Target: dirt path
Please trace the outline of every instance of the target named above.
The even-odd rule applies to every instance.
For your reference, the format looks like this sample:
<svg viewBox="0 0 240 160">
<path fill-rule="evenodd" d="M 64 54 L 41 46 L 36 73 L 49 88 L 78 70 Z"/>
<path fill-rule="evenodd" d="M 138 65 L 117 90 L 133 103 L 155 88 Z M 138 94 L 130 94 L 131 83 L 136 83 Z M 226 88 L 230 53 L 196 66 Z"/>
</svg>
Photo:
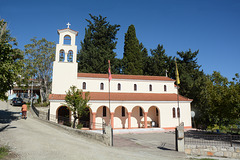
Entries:
<svg viewBox="0 0 240 160">
<path fill-rule="evenodd" d="M 13 107 L 9 105 L 7 110 L 7 106 L 5 102 L 0 102 L 0 144 L 10 146 L 11 150 L 19 156 L 14 159 L 31 160 L 44 160 L 48 159 L 55 160 L 67 160 L 65 159 L 74 160 L 80 160 L 89 159 L 93 160 L 98 159 L 110 160 L 114 159 L 118 160 L 127 159 L 135 160 L 139 159 L 162 159 L 166 160 L 179 159 L 186 159 L 186 156 L 184 154 L 180 154 L 176 152 L 172 152 L 172 154 L 160 152 L 158 149 L 155 149 L 143 147 L 133 147 L 129 146 L 123 147 L 108 147 L 102 144 L 92 140 L 86 139 L 76 135 L 71 135 L 66 131 L 51 127 L 44 123 L 28 115 L 28 120 L 18 119 L 20 111 L 20 107 Z"/>
</svg>

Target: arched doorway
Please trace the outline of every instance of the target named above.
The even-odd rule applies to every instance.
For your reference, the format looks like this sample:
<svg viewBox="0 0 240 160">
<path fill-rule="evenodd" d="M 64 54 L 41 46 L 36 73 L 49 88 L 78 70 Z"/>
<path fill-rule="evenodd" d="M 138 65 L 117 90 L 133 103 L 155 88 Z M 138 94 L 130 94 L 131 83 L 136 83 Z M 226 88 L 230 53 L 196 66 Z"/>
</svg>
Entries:
<svg viewBox="0 0 240 160">
<path fill-rule="evenodd" d="M 111 119 L 110 115 L 110 111 L 108 107 L 104 106 L 100 106 L 97 110 L 96 115 L 96 122 L 95 124 L 96 128 L 102 128 L 102 123 L 105 123 L 107 126 L 110 122 L 110 117 Z"/>
<path fill-rule="evenodd" d="M 82 127 L 86 128 L 90 128 L 90 115 L 91 111 L 90 108 L 85 108 L 85 110 L 79 119 L 79 124 L 82 124 Z"/>
<path fill-rule="evenodd" d="M 60 106 L 57 111 L 57 115 L 56 113 L 57 117 L 58 123 L 61 124 L 69 126 L 71 126 L 71 115 L 68 107 L 64 106 Z"/>
<path fill-rule="evenodd" d="M 151 119 L 152 125 L 150 126 L 155 127 L 160 127 L 160 113 L 159 109 L 155 106 L 151 106 L 148 110 L 148 117 Z"/>
<path fill-rule="evenodd" d="M 114 128 L 128 128 L 128 112 L 126 107 L 122 106 L 118 106 L 115 110 L 114 115 Z"/>
<path fill-rule="evenodd" d="M 144 112 L 143 108 L 139 106 L 135 106 L 132 110 L 131 123 L 131 127 L 134 128 L 139 128 L 143 127 L 142 125 L 144 122 Z"/>
</svg>

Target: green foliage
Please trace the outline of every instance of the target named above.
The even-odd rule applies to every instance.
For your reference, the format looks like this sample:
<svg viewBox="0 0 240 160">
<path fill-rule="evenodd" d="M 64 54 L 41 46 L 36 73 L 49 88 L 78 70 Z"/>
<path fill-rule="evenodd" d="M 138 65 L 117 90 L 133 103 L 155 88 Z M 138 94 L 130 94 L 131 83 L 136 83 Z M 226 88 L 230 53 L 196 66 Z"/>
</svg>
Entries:
<svg viewBox="0 0 240 160">
<path fill-rule="evenodd" d="M 207 78 L 203 71 L 199 69 L 202 67 L 197 63 L 197 56 L 199 52 L 198 50 L 194 52 L 192 52 L 190 48 L 188 51 L 182 52 L 177 52 L 177 53 L 180 58 L 177 58 L 177 61 L 180 79 L 179 91 L 180 95 L 182 95 L 191 99 L 193 99 L 193 102 L 191 103 L 192 109 L 196 114 L 195 120 L 198 125 L 204 125 L 205 128 L 209 122 L 209 117 L 207 103 L 207 96 L 206 92 Z M 175 78 L 175 73 L 170 73 L 172 74 L 171 76 Z M 175 71 L 175 66 L 173 70 Z"/>
<path fill-rule="evenodd" d="M 230 82 L 218 72 L 214 71 L 214 73 L 213 74 L 209 76 L 209 79 L 207 84 L 207 88 L 208 110 L 210 125 L 212 126 L 216 123 L 220 128 L 224 126 L 230 125 L 237 124 L 239 123 L 240 113 L 239 115 L 240 109 L 240 100 L 239 79 L 238 74 L 236 74 L 236 78 L 232 79 L 235 81 Z"/>
<path fill-rule="evenodd" d="M 42 103 L 35 103 L 34 106 L 37 107 L 48 107 L 50 104 L 50 102 L 44 102 Z"/>
<path fill-rule="evenodd" d="M 77 125 L 77 129 L 79 129 L 83 128 L 83 123 L 82 125 L 81 123 Z"/>
<path fill-rule="evenodd" d="M 66 94 L 65 100 L 67 104 L 67 105 L 73 113 L 74 120 L 73 124 L 73 128 L 75 128 L 75 124 L 77 119 L 79 119 L 86 114 L 88 114 L 87 110 L 89 107 L 89 105 L 87 104 L 90 99 L 89 94 L 89 92 L 83 93 L 83 91 L 76 88 L 78 87 L 72 85 Z"/>
<path fill-rule="evenodd" d="M 78 64 L 79 62 L 78 68 L 79 72 L 94 73 L 107 73 L 108 71 L 108 60 L 112 61 L 111 62 L 111 69 L 112 73 L 117 73 L 119 72 L 118 68 L 118 61 L 116 61 L 116 53 L 112 50 L 116 49 L 117 40 L 116 35 L 119 30 L 120 25 L 111 25 L 106 19 L 106 17 L 102 17 L 100 14 L 99 17 L 93 16 L 90 13 L 91 20 L 85 19 L 88 23 L 88 28 L 85 28 L 85 36 L 83 42 L 81 42 L 81 49 L 78 55 Z"/>
<path fill-rule="evenodd" d="M 32 79 L 33 76 L 40 85 L 40 98 L 42 103 L 46 101 L 48 101 L 48 96 L 50 92 L 51 88 L 52 74 L 54 57 L 55 53 L 55 44 L 54 42 L 50 42 L 43 38 L 40 40 L 36 40 L 36 36 L 35 38 L 31 39 L 32 44 L 29 44 L 25 45 L 25 57 L 26 57 L 25 61 L 24 72 L 22 73 L 23 77 L 27 80 Z M 27 84 L 30 83 L 28 80 Z"/>
<path fill-rule="evenodd" d="M 150 52 L 151 51 L 150 64 L 148 68 L 149 70 L 149 74 L 155 76 L 165 76 L 167 70 L 170 74 L 174 69 L 175 65 L 173 58 L 171 56 L 167 56 L 165 53 L 165 48 L 164 50 L 163 45 L 158 44 L 157 48 L 152 50 L 151 48 Z"/>
<path fill-rule="evenodd" d="M 13 84 L 19 79 L 19 74 L 21 73 L 21 69 L 23 64 L 22 62 L 23 56 L 22 52 L 18 49 L 14 49 L 13 46 L 17 46 L 16 39 L 11 37 L 10 32 L 7 28 L 7 21 L 6 23 L 3 19 L 1 20 L 0 21 L 0 68 L 0 100 L 7 100 L 6 92 L 11 89 L 13 88 Z"/>
<path fill-rule="evenodd" d="M 123 56 L 123 73 L 125 74 L 138 75 L 142 75 L 143 73 L 143 60 L 144 52 L 141 52 L 141 48 L 140 47 L 139 42 L 136 36 L 136 33 L 134 25 L 130 25 L 127 31 L 127 33 L 125 33 L 124 53 Z"/>
<path fill-rule="evenodd" d="M 0 148 L 0 159 L 2 159 L 6 156 L 8 155 L 9 151 L 9 147 L 3 146 L 1 147 Z"/>
<path fill-rule="evenodd" d="M 151 66 L 150 61 L 150 57 L 148 55 L 148 51 L 147 50 L 141 42 L 139 46 L 140 48 L 140 53 L 142 57 L 142 65 L 143 75 L 149 75 L 149 67 Z"/>
</svg>

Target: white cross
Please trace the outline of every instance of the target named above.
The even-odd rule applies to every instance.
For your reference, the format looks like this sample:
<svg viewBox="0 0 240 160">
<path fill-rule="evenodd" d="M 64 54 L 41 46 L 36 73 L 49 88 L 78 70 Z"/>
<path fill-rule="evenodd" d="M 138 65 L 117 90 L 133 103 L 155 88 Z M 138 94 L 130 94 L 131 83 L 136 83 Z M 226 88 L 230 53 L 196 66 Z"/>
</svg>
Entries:
<svg viewBox="0 0 240 160">
<path fill-rule="evenodd" d="M 65 25 L 69 26 L 67 27 L 68 29 L 71 24 L 69 22 Z"/>
</svg>

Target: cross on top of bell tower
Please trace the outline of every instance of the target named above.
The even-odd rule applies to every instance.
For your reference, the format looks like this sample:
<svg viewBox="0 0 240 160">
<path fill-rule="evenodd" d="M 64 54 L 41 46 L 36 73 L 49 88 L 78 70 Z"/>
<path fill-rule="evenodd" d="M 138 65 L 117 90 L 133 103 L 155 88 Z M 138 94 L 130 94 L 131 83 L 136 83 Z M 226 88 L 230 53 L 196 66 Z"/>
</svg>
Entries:
<svg viewBox="0 0 240 160">
<path fill-rule="evenodd" d="M 68 29 L 71 24 L 69 22 L 65 25 L 69 26 L 67 27 Z"/>
</svg>

